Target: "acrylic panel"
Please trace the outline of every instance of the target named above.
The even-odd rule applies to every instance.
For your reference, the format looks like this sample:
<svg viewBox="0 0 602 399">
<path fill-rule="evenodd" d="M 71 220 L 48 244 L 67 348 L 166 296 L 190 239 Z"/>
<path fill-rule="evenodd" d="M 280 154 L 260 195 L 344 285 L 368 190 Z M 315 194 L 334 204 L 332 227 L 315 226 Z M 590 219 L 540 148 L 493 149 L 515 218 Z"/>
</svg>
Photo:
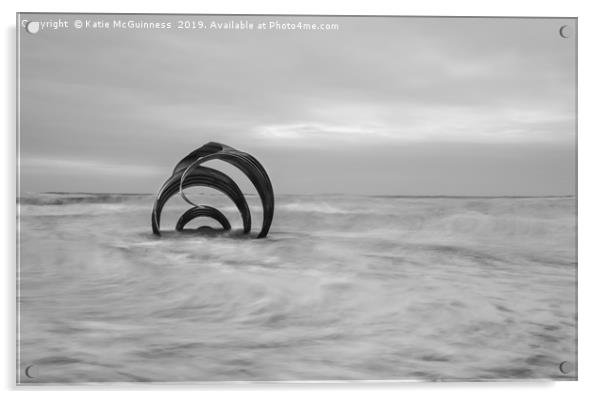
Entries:
<svg viewBox="0 0 602 399">
<path fill-rule="evenodd" d="M 17 378 L 18 384 L 175 383 L 254 381 L 577 380 L 577 18 L 533 18 L 371 16 L 56 14 L 17 14 L 18 109 Z"/>
</svg>

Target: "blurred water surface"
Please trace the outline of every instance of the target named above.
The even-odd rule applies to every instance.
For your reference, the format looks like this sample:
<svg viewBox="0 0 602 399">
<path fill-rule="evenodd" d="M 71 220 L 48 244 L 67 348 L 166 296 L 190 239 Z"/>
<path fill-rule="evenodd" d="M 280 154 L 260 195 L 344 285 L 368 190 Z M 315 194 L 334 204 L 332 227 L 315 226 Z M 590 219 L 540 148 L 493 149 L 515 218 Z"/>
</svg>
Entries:
<svg viewBox="0 0 602 399">
<path fill-rule="evenodd" d="M 557 365 L 562 361 L 576 362 L 576 198 L 474 198 L 323 196 L 278 196 L 274 222 L 267 240 L 244 239 L 236 235 L 211 237 L 171 232 L 177 218 L 188 207 L 175 199 L 164 210 L 162 238 L 150 234 L 151 195 L 37 194 L 20 197 L 19 376 L 22 383 L 54 382 L 63 383 L 160 381 L 458 379 L 572 378 L 575 374 L 562 375 Z M 211 200 L 229 216 L 235 230 L 242 224 L 234 206 L 219 195 Z M 261 223 L 261 208 L 257 197 L 250 199 L 256 231 Z M 36 366 L 36 378 L 30 379 L 23 372 L 28 365 Z"/>
</svg>

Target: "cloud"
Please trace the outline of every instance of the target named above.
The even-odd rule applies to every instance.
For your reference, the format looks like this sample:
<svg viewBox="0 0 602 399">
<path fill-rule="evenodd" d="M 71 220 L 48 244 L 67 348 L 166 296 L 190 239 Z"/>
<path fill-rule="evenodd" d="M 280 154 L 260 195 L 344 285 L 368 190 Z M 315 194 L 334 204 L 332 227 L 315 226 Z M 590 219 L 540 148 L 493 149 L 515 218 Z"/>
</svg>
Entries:
<svg viewBox="0 0 602 399">
<path fill-rule="evenodd" d="M 154 175 L 165 172 L 154 166 L 146 166 L 137 164 L 110 163 L 99 161 L 75 159 L 63 159 L 33 158 L 29 157 L 20 160 L 20 166 L 23 171 L 27 173 L 46 174 L 61 173 L 61 174 L 84 175 L 93 176 L 98 175 L 137 177 L 140 176 Z"/>
<path fill-rule="evenodd" d="M 570 147 L 575 137 L 575 42 L 558 37 L 558 25 L 575 23 L 570 19 L 403 18 L 304 17 L 307 22 L 339 22 L 341 30 L 328 32 L 281 31 L 277 32 L 196 31 L 46 31 L 21 38 L 21 156 L 51 160 L 97 160 L 85 167 L 98 173 L 111 173 L 103 165 L 122 164 L 138 170 L 170 168 L 174 162 L 194 147 L 209 141 L 221 141 L 249 151 L 297 147 L 300 151 L 315 150 L 335 144 L 343 151 L 360 146 L 402 147 L 412 143 L 468 143 L 528 145 L 540 143 L 556 143 Z M 290 22 L 300 17 L 277 17 L 282 22 Z M 255 22 L 275 17 L 247 17 Z M 215 21 L 232 19 L 214 16 Z"/>
</svg>

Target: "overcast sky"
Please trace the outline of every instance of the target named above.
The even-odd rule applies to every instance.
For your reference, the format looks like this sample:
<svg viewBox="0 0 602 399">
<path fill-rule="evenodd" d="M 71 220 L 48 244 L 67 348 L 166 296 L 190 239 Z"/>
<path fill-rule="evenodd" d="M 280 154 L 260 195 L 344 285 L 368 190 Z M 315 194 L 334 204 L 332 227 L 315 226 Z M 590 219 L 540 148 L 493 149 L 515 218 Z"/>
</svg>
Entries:
<svg viewBox="0 0 602 399">
<path fill-rule="evenodd" d="M 575 35 L 565 40 L 558 33 L 562 24 L 575 28 L 575 19 L 527 19 L 328 17 L 187 17 L 220 22 L 231 20 L 332 23 L 340 24 L 337 31 L 112 30 L 43 30 L 33 35 L 21 31 L 21 191 L 156 192 L 177 161 L 193 149 L 213 140 L 251 153 L 263 163 L 271 177 L 276 193 L 342 193 L 421 195 L 575 195 L 575 132 L 576 60 Z M 167 21 L 177 24 L 178 17 L 103 16 L 90 19 Z M 74 19 L 78 16 L 45 15 L 42 20 Z"/>
</svg>

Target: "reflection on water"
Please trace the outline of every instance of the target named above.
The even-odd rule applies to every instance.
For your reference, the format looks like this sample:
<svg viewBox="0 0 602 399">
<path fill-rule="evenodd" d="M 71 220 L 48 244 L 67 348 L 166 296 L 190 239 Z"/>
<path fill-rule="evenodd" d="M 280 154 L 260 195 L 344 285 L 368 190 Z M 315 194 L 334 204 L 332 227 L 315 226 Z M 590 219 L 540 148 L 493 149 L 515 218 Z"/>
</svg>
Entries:
<svg viewBox="0 0 602 399">
<path fill-rule="evenodd" d="M 336 196 L 284 196 L 277 198 L 275 221 L 266 240 L 170 233 L 158 238 L 150 234 L 151 195 L 30 195 L 20 199 L 20 382 L 68 382 L 281 380 L 574 378 L 576 374 L 563 375 L 557 367 L 561 361 L 576 361 L 576 226 L 574 198 L 423 198 Z M 164 211 L 164 229 L 172 229 L 185 206 L 174 199 Z M 217 196 L 214 203 L 228 215 L 235 229 L 242 225 L 233 205 Z M 255 227 L 260 225 L 261 207 L 251 201 Z M 29 380 L 23 372 L 28 365 L 36 365 L 37 377 Z"/>
</svg>

